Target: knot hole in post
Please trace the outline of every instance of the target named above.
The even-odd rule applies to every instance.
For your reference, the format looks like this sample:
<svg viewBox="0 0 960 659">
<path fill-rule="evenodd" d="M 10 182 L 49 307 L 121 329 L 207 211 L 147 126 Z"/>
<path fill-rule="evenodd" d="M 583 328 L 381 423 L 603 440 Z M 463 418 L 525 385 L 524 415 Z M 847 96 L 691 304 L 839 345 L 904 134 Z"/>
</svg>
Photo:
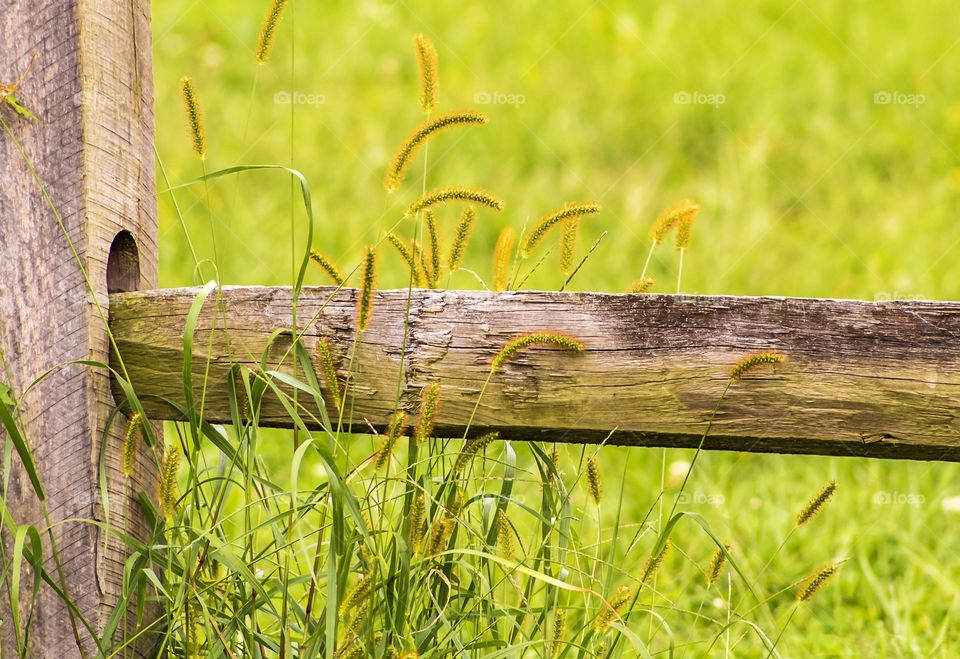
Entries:
<svg viewBox="0 0 960 659">
<path fill-rule="evenodd" d="M 108 293 L 128 292 L 138 290 L 140 286 L 140 275 L 139 250 L 132 234 L 126 230 L 122 230 L 116 235 L 111 244 L 107 264 L 107 285 Z"/>
</svg>

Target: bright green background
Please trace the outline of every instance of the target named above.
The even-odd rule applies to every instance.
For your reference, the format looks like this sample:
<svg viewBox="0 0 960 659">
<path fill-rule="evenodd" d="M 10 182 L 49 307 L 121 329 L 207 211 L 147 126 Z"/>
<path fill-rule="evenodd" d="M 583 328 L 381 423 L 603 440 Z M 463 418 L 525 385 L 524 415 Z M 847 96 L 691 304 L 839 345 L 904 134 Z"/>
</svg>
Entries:
<svg viewBox="0 0 960 659">
<path fill-rule="evenodd" d="M 174 185 L 202 174 L 184 132 L 176 81 L 185 73 L 195 77 L 206 111 L 210 149 L 207 171 L 238 164 L 291 163 L 309 177 L 315 196 L 317 246 L 345 266 L 356 264 L 360 248 L 389 230 L 421 183 L 416 171 L 393 197 L 383 191 L 384 168 L 398 142 L 421 120 L 411 36 L 423 31 L 437 43 L 441 64 L 441 109 L 480 107 L 492 117 L 490 126 L 447 134 L 431 146 L 429 185 L 460 183 L 484 186 L 507 200 L 501 215 L 482 212 L 466 264 L 487 279 L 495 234 L 504 226 L 521 227 L 562 201 L 601 201 L 605 212 L 582 223 L 581 253 L 605 230 L 610 232 L 573 284 L 579 290 L 621 291 L 640 274 L 649 224 L 663 208 L 684 197 L 695 197 L 703 207 L 684 272 L 684 292 L 838 297 L 959 299 L 957 198 L 960 190 L 960 35 L 954 3 L 836 2 L 824 1 L 586 2 L 379 2 L 375 0 L 293 2 L 270 65 L 256 67 L 252 51 L 266 1 L 166 0 L 154 3 L 158 151 Z M 787 656 L 928 656 L 956 644 L 950 631 L 960 602 L 957 517 L 944 509 L 943 498 L 960 494 L 953 465 L 713 454 L 703 457 L 689 489 L 723 505 L 691 504 L 731 541 L 755 572 L 778 546 L 798 506 L 828 478 L 838 478 L 841 491 L 826 516 L 795 536 L 761 581 L 766 592 L 776 592 L 831 558 L 849 557 L 841 578 L 795 619 L 782 644 Z M 209 188 L 222 280 L 238 284 L 290 284 L 290 183 L 279 174 L 253 174 Z M 659 489 L 660 451 L 609 451 L 609 489 L 619 490 L 612 470 L 629 454 L 624 500 L 632 520 L 640 518 Z M 164 286 L 193 284 L 192 261 L 169 195 L 161 195 L 161 281 Z M 201 257 L 214 257 L 203 186 L 177 193 L 183 214 Z M 674 286 L 676 255 L 669 246 L 656 254 L 652 273 L 666 292 Z M 273 102 L 278 91 L 323 95 L 322 104 L 289 106 Z M 563 279 L 552 265 L 530 279 L 529 288 L 557 288 Z M 475 96 L 496 93 L 523 96 L 523 104 L 476 106 Z M 382 287 L 406 283 L 393 256 L 383 258 Z M 720 105 L 676 103 L 681 93 L 724 96 Z M 665 612 L 684 643 L 698 640 L 695 630 L 684 634 L 683 614 Z M 921 503 L 875 504 L 882 493 Z M 476 281 L 461 272 L 451 285 L 475 288 Z M 701 580 L 693 566 L 674 579 Z M 685 549 L 707 547 L 693 533 Z M 897 103 L 874 102 L 886 91 Z M 696 609 L 696 599 L 673 604 Z M 777 611 L 788 612 L 788 592 Z"/>
</svg>

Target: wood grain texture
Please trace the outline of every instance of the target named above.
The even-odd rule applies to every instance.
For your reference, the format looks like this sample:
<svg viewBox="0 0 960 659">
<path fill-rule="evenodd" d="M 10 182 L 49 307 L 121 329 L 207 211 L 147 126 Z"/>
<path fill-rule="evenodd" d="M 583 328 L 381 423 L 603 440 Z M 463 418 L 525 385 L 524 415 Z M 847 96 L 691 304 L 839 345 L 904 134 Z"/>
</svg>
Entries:
<svg viewBox="0 0 960 659">
<path fill-rule="evenodd" d="M 513 439 L 657 446 L 695 447 L 737 361 L 754 350 L 777 350 L 788 356 L 787 364 L 761 370 L 732 385 L 705 448 L 748 451 L 960 461 L 960 351 L 960 304 L 931 302 L 869 302 L 811 299 L 518 292 L 502 293 L 413 290 L 406 358 L 401 364 L 407 290 L 377 292 L 371 328 L 361 336 L 354 356 L 355 290 L 320 287 L 303 290 L 298 315 L 305 344 L 312 352 L 319 336 L 332 340 L 342 380 L 347 377 L 349 360 L 355 356 L 352 381 L 355 427 L 383 427 L 393 408 L 399 377 L 402 409 L 414 412 L 421 387 L 436 380 L 444 385 L 438 432 L 451 437 L 461 435 L 497 352 L 512 337 L 535 330 L 553 330 L 581 339 L 587 348 L 583 355 L 539 347 L 520 354 L 490 379 L 473 426 L 475 433 L 494 428 Z M 175 418 L 165 400 L 182 402 L 183 320 L 198 290 L 178 289 L 114 295 L 111 299 L 111 323 L 126 367 L 152 418 Z M 229 421 L 226 385 L 230 363 L 257 365 L 273 331 L 291 328 L 290 288 L 235 287 L 223 290 L 224 317 L 215 317 L 213 295 L 205 304 L 194 345 L 193 376 L 197 392 L 209 359 L 209 381 L 204 412 L 210 420 Z M 290 422 L 277 398 L 265 400 L 262 421 L 283 427 Z M 268 366 L 289 371 L 290 362 L 280 363 L 291 340 L 282 336 L 268 352 Z"/>
<path fill-rule="evenodd" d="M 156 458 L 145 451 L 129 480 L 121 476 L 118 447 L 125 428 L 122 415 L 107 429 L 107 418 L 115 406 L 106 372 L 73 365 L 62 368 L 25 396 L 22 392 L 45 370 L 75 359 L 108 360 L 107 332 L 94 303 L 108 306 L 107 264 L 111 243 L 121 230 L 129 231 L 140 252 L 120 259 L 126 270 L 116 281 L 130 281 L 131 259 L 136 259 L 142 288 L 157 285 L 157 230 L 155 202 L 150 22 L 148 0 L 0 0 L 0 78 L 5 83 L 19 78 L 33 57 L 37 60 L 17 95 L 40 119 L 32 124 L 5 109 L 1 111 L 36 167 L 79 254 L 79 262 L 9 136 L 0 133 L 0 344 L 3 354 L 3 379 L 11 381 L 20 406 L 20 419 L 39 465 L 53 522 L 76 519 L 105 521 L 137 536 L 145 537 L 144 519 L 132 497 L 138 491 L 154 491 Z M 107 538 L 92 524 L 74 521 L 57 525 L 55 534 L 70 593 L 92 624 L 101 630 L 119 592 L 126 553 L 117 540 Z M 61 602 L 45 588 L 32 629 L 32 656 L 69 657 L 82 655 Z M 15 472 L 8 501 L 18 522 L 45 527 L 27 478 Z M 105 430 L 110 519 L 106 520 L 99 486 L 101 443 Z M 11 655 L 12 628 L 3 624 L 3 646 Z M 81 630 L 83 654 L 90 655 L 93 640 Z M 86 286 L 80 265 L 89 275 L 93 293 Z"/>
</svg>

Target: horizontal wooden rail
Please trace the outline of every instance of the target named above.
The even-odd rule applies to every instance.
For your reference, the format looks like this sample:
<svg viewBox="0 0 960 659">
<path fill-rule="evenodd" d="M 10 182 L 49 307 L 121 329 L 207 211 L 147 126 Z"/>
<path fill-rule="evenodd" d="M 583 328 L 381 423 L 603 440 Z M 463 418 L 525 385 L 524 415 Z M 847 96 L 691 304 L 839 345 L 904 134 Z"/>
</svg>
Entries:
<svg viewBox="0 0 960 659">
<path fill-rule="evenodd" d="M 494 429 L 513 439 L 678 447 L 696 447 L 735 362 L 755 350 L 775 350 L 786 354 L 788 363 L 759 370 L 731 387 L 705 447 L 710 449 L 958 461 L 960 456 L 960 304 L 916 301 L 871 303 L 844 300 L 529 292 L 500 293 L 415 290 L 409 296 L 409 330 L 404 343 L 408 290 L 378 291 L 371 326 L 360 338 L 352 369 L 354 429 L 382 428 L 394 407 L 399 382 L 401 409 L 415 411 L 422 386 L 440 380 L 443 390 L 438 435 L 461 436 L 498 350 L 512 337 L 535 330 L 554 330 L 581 339 L 587 348 L 583 355 L 538 347 L 518 355 L 489 381 L 472 427 L 477 432 Z M 113 294 L 110 303 L 110 321 L 124 365 L 150 416 L 157 419 L 176 418 L 165 398 L 182 404 L 183 332 L 187 314 L 198 288 Z M 193 376 L 198 393 L 210 358 L 204 413 L 211 421 L 229 422 L 227 383 L 232 362 L 256 367 L 273 331 L 292 327 L 290 288 L 230 287 L 205 302 L 194 343 Z M 311 353 L 319 337 L 331 339 L 341 378 L 346 379 L 354 347 L 355 289 L 304 288 L 298 304 L 298 329 Z M 267 398 L 260 417 L 266 425 L 287 426 L 291 423 L 278 399 Z M 291 343 L 288 335 L 269 350 L 270 367 L 290 371 L 289 364 L 277 364 Z"/>
</svg>

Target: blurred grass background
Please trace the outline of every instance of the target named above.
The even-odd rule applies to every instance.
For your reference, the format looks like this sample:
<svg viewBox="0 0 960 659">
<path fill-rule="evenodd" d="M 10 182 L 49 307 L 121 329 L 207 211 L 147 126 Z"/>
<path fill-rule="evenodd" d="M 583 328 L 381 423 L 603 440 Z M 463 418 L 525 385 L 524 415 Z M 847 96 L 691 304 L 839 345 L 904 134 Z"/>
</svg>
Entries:
<svg viewBox="0 0 960 659">
<path fill-rule="evenodd" d="M 411 37 L 422 31 L 437 43 L 441 70 L 441 110 L 476 107 L 491 115 L 490 126 L 445 134 L 431 145 L 429 185 L 461 183 L 487 187 L 508 202 L 502 214 L 482 213 L 465 263 L 486 278 L 496 233 L 507 224 L 520 228 L 565 200 L 599 200 L 605 212 L 582 223 L 581 254 L 603 232 L 610 232 L 574 282 L 574 289 L 620 292 L 639 275 L 648 246 L 646 232 L 659 211 L 686 196 L 704 206 L 685 265 L 683 290 L 687 293 L 886 298 L 960 299 L 958 200 L 960 191 L 960 49 L 953 3 L 831 2 L 820 0 L 738 2 L 715 0 L 642 4 L 626 0 L 456 3 L 363 0 L 292 3 L 269 66 L 254 65 L 253 50 L 266 1 L 165 0 L 153 6 L 159 155 L 174 185 L 203 174 L 185 135 L 176 83 L 183 74 L 195 77 L 206 112 L 210 149 L 206 171 L 239 164 L 288 163 L 307 174 L 315 197 L 317 247 L 347 267 L 357 263 L 361 247 L 390 229 L 421 184 L 415 171 L 395 196 L 383 192 L 382 175 L 395 147 L 421 119 Z M 795 536 L 762 579 L 765 591 L 775 593 L 833 557 L 849 558 L 841 577 L 794 621 L 783 642 L 785 656 L 948 656 L 958 651 L 956 621 L 960 597 L 957 519 L 949 498 L 960 494 L 959 471 L 952 465 L 714 453 L 702 456 L 687 490 L 704 495 L 687 505 L 730 539 L 754 574 L 777 548 L 800 505 L 828 479 L 837 478 L 841 489 L 827 514 Z M 288 180 L 279 174 L 247 174 L 210 185 L 208 213 L 203 186 L 177 191 L 181 210 L 201 258 L 213 258 L 210 211 L 223 283 L 278 285 L 291 283 L 291 196 Z M 605 451 L 610 491 L 624 490 L 624 516 L 636 522 L 647 511 L 660 486 L 660 450 Z M 193 262 L 170 196 L 161 194 L 161 285 L 193 285 Z M 651 270 L 660 291 L 672 291 L 677 256 L 669 246 L 658 250 Z M 381 287 L 405 286 L 406 279 L 393 255 L 382 258 Z M 525 287 L 555 289 L 564 281 L 555 267 L 545 267 Z M 313 103 L 278 104 L 276 95 L 293 91 Z M 680 546 L 710 552 L 702 538 L 691 532 Z M 450 285 L 473 289 L 477 281 L 461 272 Z M 676 609 L 697 608 L 677 586 Z M 696 570 L 679 570 L 677 579 L 699 580 Z M 690 458 L 684 451 L 670 451 L 668 461 Z M 293 222 L 303 223 L 295 201 Z M 311 283 L 327 283 L 313 270 Z M 782 595 L 785 612 L 793 595 Z"/>
</svg>

